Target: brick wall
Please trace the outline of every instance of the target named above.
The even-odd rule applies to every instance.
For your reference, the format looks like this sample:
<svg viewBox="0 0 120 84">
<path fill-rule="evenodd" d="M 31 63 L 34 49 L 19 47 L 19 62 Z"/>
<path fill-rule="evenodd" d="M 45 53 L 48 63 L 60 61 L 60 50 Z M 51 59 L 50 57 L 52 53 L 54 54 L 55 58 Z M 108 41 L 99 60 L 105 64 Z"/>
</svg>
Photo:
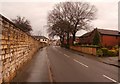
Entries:
<svg viewBox="0 0 120 84">
<path fill-rule="evenodd" d="M 6 18 L 1 15 L 0 16 L 0 29 L 2 32 L 0 34 L 0 83 L 3 82 L 8 82 L 13 79 L 13 78 L 16 74 L 17 72 L 23 65 L 24 64 L 29 60 L 31 59 L 34 53 L 38 50 L 40 46 L 40 42 L 36 40 L 36 39 L 22 31 L 18 28 L 10 21 Z"/>
<path fill-rule="evenodd" d="M 119 39 L 120 37 L 116 36 L 114 36 L 102 35 L 101 38 L 101 43 L 102 45 L 107 47 L 112 46 L 118 45 L 119 41 Z"/>
<path fill-rule="evenodd" d="M 96 48 L 86 47 L 74 46 L 70 46 L 70 50 L 71 49 L 85 53 L 93 55 L 96 55 Z"/>
</svg>

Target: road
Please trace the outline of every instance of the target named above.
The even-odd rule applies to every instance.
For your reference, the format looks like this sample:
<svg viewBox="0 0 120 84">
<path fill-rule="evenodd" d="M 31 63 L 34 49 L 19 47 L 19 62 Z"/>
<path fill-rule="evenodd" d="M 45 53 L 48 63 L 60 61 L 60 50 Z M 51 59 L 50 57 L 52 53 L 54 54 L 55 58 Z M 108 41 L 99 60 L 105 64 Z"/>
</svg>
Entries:
<svg viewBox="0 0 120 84">
<path fill-rule="evenodd" d="M 118 69 L 117 67 L 108 65 L 97 61 L 89 58 L 85 56 L 80 55 L 76 53 L 70 52 L 71 51 L 60 47 L 54 46 L 50 46 L 48 47 L 43 49 L 39 51 L 39 52 L 26 67 L 22 69 L 21 73 L 18 74 L 13 81 L 16 82 L 118 82 Z"/>
</svg>

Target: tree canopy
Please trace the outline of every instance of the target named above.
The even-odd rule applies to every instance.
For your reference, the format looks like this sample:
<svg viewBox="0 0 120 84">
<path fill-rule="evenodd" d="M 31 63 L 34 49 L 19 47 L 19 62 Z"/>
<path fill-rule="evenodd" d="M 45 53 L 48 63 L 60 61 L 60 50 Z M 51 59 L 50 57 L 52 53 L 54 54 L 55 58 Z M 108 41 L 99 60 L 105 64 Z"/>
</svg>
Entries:
<svg viewBox="0 0 120 84">
<path fill-rule="evenodd" d="M 95 35 L 93 39 L 93 45 L 100 45 L 100 36 L 98 30 L 97 32 L 97 28 L 95 31 Z"/>
<path fill-rule="evenodd" d="M 50 35 L 52 34 L 53 36 L 56 35 L 61 36 L 58 34 L 61 34 L 61 32 L 67 36 L 68 41 L 69 43 L 69 35 L 73 35 L 73 41 L 75 41 L 75 36 L 77 31 L 82 30 L 90 30 L 90 28 L 91 28 L 89 24 L 90 24 L 90 22 L 96 18 L 95 15 L 97 10 L 95 6 L 85 2 L 62 2 L 60 3 L 55 5 L 54 9 L 51 11 L 50 12 L 48 15 L 48 24 Z"/>
<path fill-rule="evenodd" d="M 29 35 L 31 30 L 32 32 L 32 28 L 30 24 L 30 21 L 25 18 L 26 17 L 17 16 L 17 18 L 12 20 L 15 24 L 17 26 L 22 30 L 25 32 L 29 33 Z"/>
</svg>

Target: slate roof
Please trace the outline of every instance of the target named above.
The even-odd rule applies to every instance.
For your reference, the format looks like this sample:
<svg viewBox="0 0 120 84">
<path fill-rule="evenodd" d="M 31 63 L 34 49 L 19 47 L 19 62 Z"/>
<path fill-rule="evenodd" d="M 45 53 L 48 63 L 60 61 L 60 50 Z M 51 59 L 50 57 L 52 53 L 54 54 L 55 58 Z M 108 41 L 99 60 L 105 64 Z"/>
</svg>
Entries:
<svg viewBox="0 0 120 84">
<path fill-rule="evenodd" d="M 116 30 L 111 30 L 101 29 L 97 29 L 100 34 L 111 35 L 116 35 L 114 36 L 119 35 L 119 32 Z"/>
<path fill-rule="evenodd" d="M 118 30 L 113 30 L 101 29 L 97 29 L 98 32 L 103 35 L 111 35 L 116 36 L 120 35 L 120 32 L 116 31 Z M 93 31 L 86 33 L 79 38 L 84 37 L 90 36 L 95 29 Z"/>
</svg>

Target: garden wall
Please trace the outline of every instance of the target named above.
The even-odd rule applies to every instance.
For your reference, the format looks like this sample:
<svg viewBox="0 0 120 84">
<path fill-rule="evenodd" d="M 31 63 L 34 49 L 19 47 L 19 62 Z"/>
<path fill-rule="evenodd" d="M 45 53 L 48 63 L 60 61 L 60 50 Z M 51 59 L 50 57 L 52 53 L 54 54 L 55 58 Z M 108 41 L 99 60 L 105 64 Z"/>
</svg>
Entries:
<svg viewBox="0 0 120 84">
<path fill-rule="evenodd" d="M 70 50 L 71 49 L 82 52 L 83 53 L 91 54 L 92 55 L 96 55 L 96 50 L 98 49 L 91 47 L 87 47 L 75 46 L 70 46 Z"/>
</svg>

